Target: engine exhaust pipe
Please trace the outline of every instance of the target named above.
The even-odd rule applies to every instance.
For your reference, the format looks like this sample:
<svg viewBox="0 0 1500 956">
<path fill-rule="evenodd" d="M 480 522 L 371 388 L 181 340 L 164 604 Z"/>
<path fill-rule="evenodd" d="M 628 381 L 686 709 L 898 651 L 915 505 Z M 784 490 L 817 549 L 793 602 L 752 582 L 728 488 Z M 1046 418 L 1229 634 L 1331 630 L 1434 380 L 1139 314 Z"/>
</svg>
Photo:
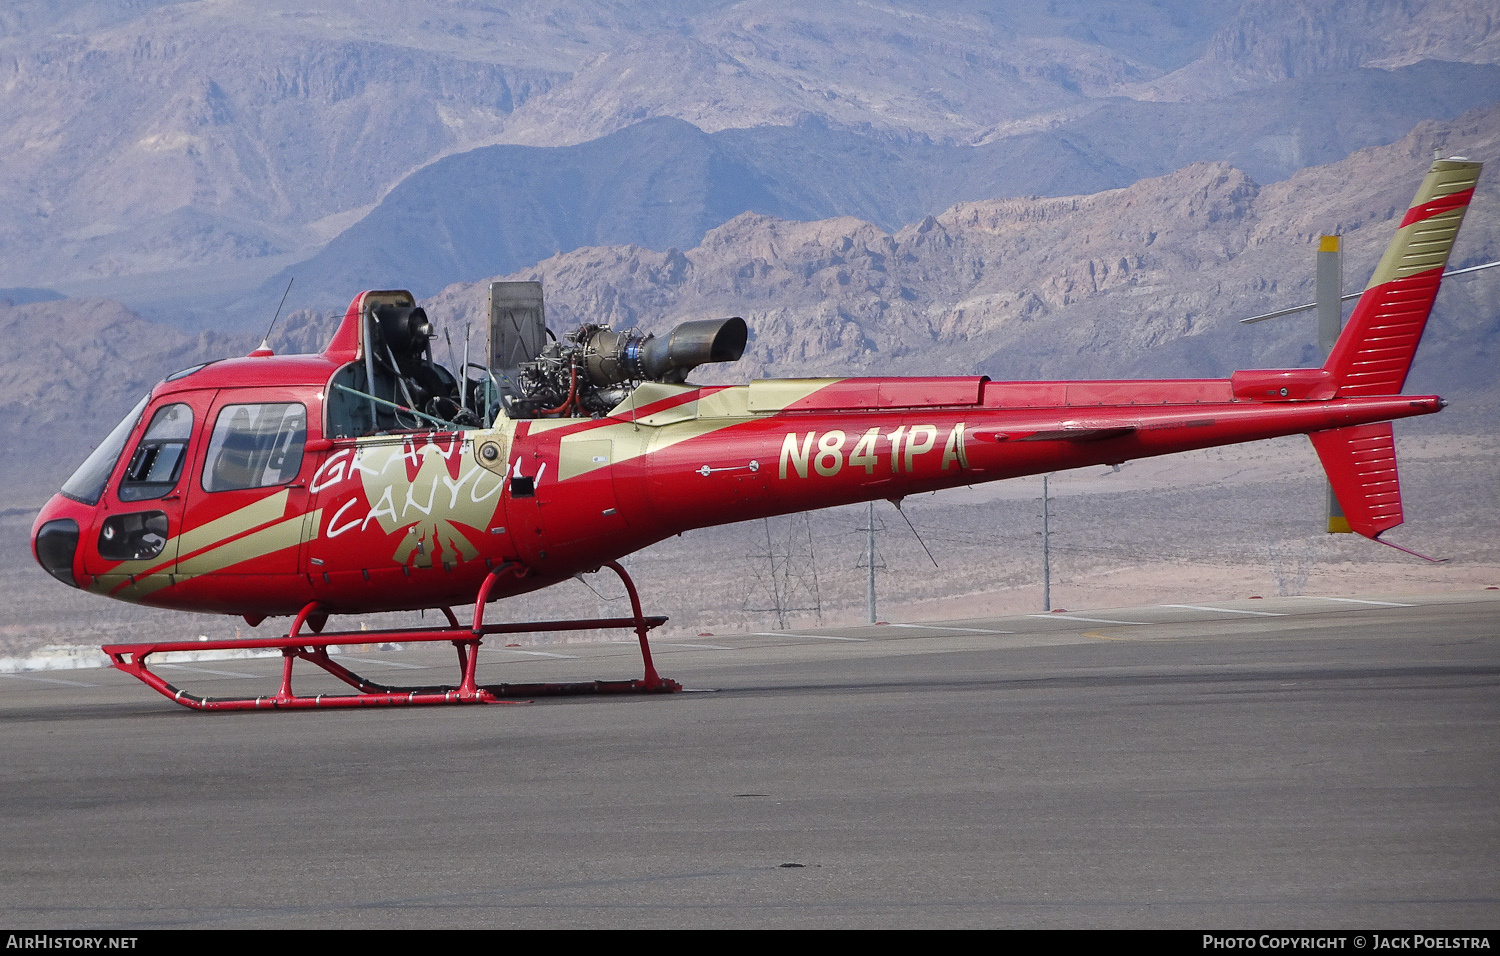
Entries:
<svg viewBox="0 0 1500 956">
<path fill-rule="evenodd" d="M 633 381 L 681 383 L 692 370 L 701 364 L 738 361 L 742 356 L 748 340 L 748 327 L 741 317 L 699 320 L 682 323 L 665 336 L 642 335 L 634 330 L 619 332 L 604 330 L 597 332 L 586 344 L 586 371 L 592 384 L 601 387 Z"/>
</svg>

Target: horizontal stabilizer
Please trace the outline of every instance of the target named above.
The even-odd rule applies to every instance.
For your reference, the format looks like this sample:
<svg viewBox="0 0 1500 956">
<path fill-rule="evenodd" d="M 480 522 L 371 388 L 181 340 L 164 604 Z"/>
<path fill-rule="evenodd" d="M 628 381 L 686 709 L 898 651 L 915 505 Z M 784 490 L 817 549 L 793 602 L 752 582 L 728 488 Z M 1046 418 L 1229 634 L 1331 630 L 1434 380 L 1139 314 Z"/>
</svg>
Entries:
<svg viewBox="0 0 1500 956">
<path fill-rule="evenodd" d="M 1373 539 L 1383 532 L 1401 524 L 1403 515 L 1391 423 L 1385 422 L 1314 432 L 1309 434 L 1348 524 L 1348 529 L 1330 527 L 1330 531 L 1350 530 Z M 1338 519 L 1330 518 L 1330 525 Z"/>
</svg>

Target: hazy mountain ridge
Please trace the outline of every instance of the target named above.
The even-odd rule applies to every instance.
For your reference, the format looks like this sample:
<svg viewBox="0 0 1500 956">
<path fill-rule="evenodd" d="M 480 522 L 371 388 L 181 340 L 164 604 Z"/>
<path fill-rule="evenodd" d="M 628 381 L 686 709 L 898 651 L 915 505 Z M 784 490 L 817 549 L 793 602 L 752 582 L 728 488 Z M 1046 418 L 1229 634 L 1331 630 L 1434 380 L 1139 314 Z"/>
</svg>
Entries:
<svg viewBox="0 0 1500 956">
<path fill-rule="evenodd" d="M 1494 63 L 1500 55 L 1500 18 L 1491 7 L 1466 0 L 1434 0 L 1416 5 L 1405 0 L 1358 0 L 1331 4 L 1318 0 L 1246 0 L 1209 40 L 1201 58 L 1156 81 L 1129 89 L 1128 94 L 1142 98 L 1202 99 L 1220 96 L 1230 90 L 1259 86 L 1287 79 L 1363 67 L 1394 68 L 1429 59 L 1453 62 Z"/>
<path fill-rule="evenodd" d="M 568 83 L 534 100 L 507 125 L 506 141 L 553 145 L 592 139 L 649 116 L 674 116 L 708 131 L 763 125 L 785 125 L 808 112 L 840 125 L 867 124 L 942 139 L 964 139 L 1000 120 L 1077 104 L 1158 73 L 1091 44 L 1057 37 L 1031 37 L 999 29 L 976 17 L 922 14 L 868 4 L 799 6 L 781 3 L 738 4 L 696 37 L 668 34 L 646 37 L 588 64 Z"/>
<path fill-rule="evenodd" d="M 187 262 L 258 257 L 296 250 L 317 239 L 317 220 L 369 204 L 387 187 L 434 157 L 493 137 L 515 104 L 561 76 L 429 55 L 414 57 L 400 45 L 303 37 L 247 27 L 221 33 L 174 21 L 168 10 L 160 23 L 136 21 L 87 35 L 0 40 L 0 155 L 6 159 L 0 197 L 12 212 L 0 221 L 6 276 L 24 277 L 27 284 L 170 268 Z"/>
<path fill-rule="evenodd" d="M 581 67 L 572 79 L 518 109 L 503 135 L 506 141 L 549 145 L 587 140 L 650 116 L 676 116 L 708 130 L 786 124 L 808 111 L 833 123 L 924 135 L 941 140 L 968 141 L 994 125 L 1075 107 L 1100 98 L 1207 99 L 1287 80 L 1366 67 L 1400 67 L 1426 59 L 1479 64 L 1500 63 L 1500 21 L 1478 0 L 1371 0 L 1349 5 L 1300 0 L 1253 0 L 1228 4 L 963 4 L 925 5 L 747 0 L 693 20 L 691 28 L 634 39 Z"/>
<path fill-rule="evenodd" d="M 372 0 L 240 0 L 237 4 L 33 1 L 11 4 L 0 18 L 0 236 L 9 286 L 68 285 L 109 292 L 94 279 L 156 274 L 190 264 L 267 263 L 255 279 L 274 273 L 281 259 L 313 250 L 361 215 L 410 172 L 453 152 L 503 142 L 549 146 L 581 142 L 654 116 L 681 118 L 712 131 L 794 123 L 806 115 L 871 135 L 939 142 L 999 141 L 1022 129 L 1046 133 L 1060 118 L 1075 127 L 1061 140 L 1011 142 L 1020 152 L 1057 144 L 1073 167 L 1109 172 L 1119 160 L 1099 143 L 1136 132 L 1141 116 L 1109 107 L 1115 97 L 1173 99 L 1150 86 L 1181 75 L 1190 90 L 1244 91 L 1287 77 L 1304 80 L 1355 67 L 1408 65 L 1424 58 L 1496 65 L 1494 20 L 1479 0 L 1435 0 L 1399 9 L 1372 0 L 1353 14 L 1299 0 L 1212 3 L 950 3 L 946 4 L 683 0 L 644 5 L 562 0 L 515 3 Z M 1284 152 L 1290 164 L 1329 160 L 1267 116 L 1264 153 Z M 1291 66 L 1264 68 L 1303 26 L 1316 41 L 1315 58 L 1289 54 Z M 1134 178 L 1204 157 L 1179 155 L 1153 171 L 1126 164 Z M 1294 101 L 1281 104 L 1282 124 L 1303 112 Z M 1404 124 L 1437 111 L 1407 109 Z M 1192 131 L 1202 120 L 1184 116 L 1175 125 Z M 180 279 L 165 275 L 158 284 L 170 293 Z M 1467 77 L 1451 87 L 1473 92 Z"/>
<path fill-rule="evenodd" d="M 1147 103 L 1116 99 L 1047 130 L 1013 134 L 972 147 L 831 127 L 819 117 L 804 114 L 796 124 L 706 133 L 686 122 L 665 118 L 642 121 L 594 141 L 566 147 L 491 146 L 442 159 L 407 178 L 364 218 L 314 256 L 266 282 L 256 302 L 274 302 L 289 278 L 296 277 L 298 303 L 327 310 L 346 302 L 351 289 L 401 284 L 424 296 L 451 282 L 519 269 L 559 251 L 604 244 L 634 244 L 657 250 L 693 247 L 708 230 L 745 211 L 802 221 L 853 215 L 892 231 L 962 201 L 1021 195 L 1065 196 L 1119 187 L 1199 161 L 1224 158 L 1262 182 L 1282 180 L 1310 162 L 1331 162 L 1362 146 L 1394 140 L 1425 116 L 1446 117 L 1461 108 L 1500 100 L 1500 67 L 1424 63 L 1394 71 L 1372 70 L 1281 83 L 1214 103 Z"/>
<path fill-rule="evenodd" d="M 316 257 L 287 270 L 266 285 L 281 286 L 289 276 L 303 277 L 298 300 L 326 308 L 345 302 L 351 291 L 397 281 L 423 294 L 435 291 L 454 277 L 529 264 L 558 251 L 611 242 L 635 242 L 658 247 L 695 243 L 707 229 L 750 207 L 796 215 L 806 210 L 782 205 L 767 192 L 755 173 L 699 129 L 677 120 L 658 118 L 583 145 L 553 148 L 491 146 L 443 159 L 406 179 L 362 221 L 336 238 Z"/>
</svg>

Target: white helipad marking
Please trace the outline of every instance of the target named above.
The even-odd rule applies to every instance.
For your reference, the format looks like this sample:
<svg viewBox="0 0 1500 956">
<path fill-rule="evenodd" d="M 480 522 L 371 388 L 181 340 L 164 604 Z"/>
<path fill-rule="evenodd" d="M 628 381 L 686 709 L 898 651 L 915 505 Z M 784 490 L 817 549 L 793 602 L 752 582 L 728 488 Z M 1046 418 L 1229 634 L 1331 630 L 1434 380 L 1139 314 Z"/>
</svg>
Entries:
<svg viewBox="0 0 1500 956">
<path fill-rule="evenodd" d="M 569 655 L 546 652 L 520 650 L 513 648 L 503 648 L 507 652 L 532 656 L 563 659 L 579 659 L 574 655 Z"/>
<path fill-rule="evenodd" d="M 1235 609 L 1229 609 L 1205 606 L 1185 605 L 1161 605 L 1165 608 L 1176 608 L 1232 614 L 1240 614 L 1260 616 L 1287 616 L 1282 613 Z"/>
<path fill-rule="evenodd" d="M 1011 631 L 964 627 L 943 626 L 903 623 L 905 624 L 892 624 L 888 626 L 929 630 L 964 632 L 969 633 L 996 634 L 1015 634 Z"/>
<path fill-rule="evenodd" d="M 254 675 L 241 672 L 236 672 L 197 667 L 179 664 L 164 663 L 153 665 L 159 669 L 170 669 L 221 676 L 240 678 L 258 678 L 265 675 Z"/>
<path fill-rule="evenodd" d="M 1027 615 L 1030 617 L 1051 620 L 1062 620 L 1121 625 L 1132 625 L 1149 626 L 1149 622 L 1140 622 L 1093 618 L 1076 615 L 1044 613 Z"/>
<path fill-rule="evenodd" d="M 0 677 L 35 681 L 81 687 L 94 687 L 99 685 L 87 683 L 60 679 L 37 677 L 26 675 L 6 673 L 0 673 Z"/>
<path fill-rule="evenodd" d="M 810 635 L 782 632 L 754 632 L 752 636 L 763 636 L 796 638 L 854 642 L 869 642 L 870 639 L 823 635 Z"/>
<path fill-rule="evenodd" d="M 349 657 L 341 655 L 337 655 L 337 660 L 347 660 L 347 661 L 400 668 L 415 669 L 427 669 L 425 666 L 412 664 L 403 662 Z"/>
<path fill-rule="evenodd" d="M 1401 607 L 1414 607 L 1419 605 L 1406 603 L 1379 601 L 1359 599 L 1334 597 L 1321 597 L 1315 596 L 1299 595 L 1298 597 L 1311 600 L 1322 600 L 1351 603 L 1380 606 Z"/>
</svg>

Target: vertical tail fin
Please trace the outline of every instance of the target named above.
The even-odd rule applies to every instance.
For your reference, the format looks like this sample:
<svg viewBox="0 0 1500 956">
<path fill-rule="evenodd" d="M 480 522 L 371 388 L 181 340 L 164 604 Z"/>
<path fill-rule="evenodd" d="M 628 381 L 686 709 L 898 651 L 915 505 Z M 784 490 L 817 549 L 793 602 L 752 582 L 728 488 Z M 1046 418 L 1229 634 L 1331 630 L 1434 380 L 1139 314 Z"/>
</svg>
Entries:
<svg viewBox="0 0 1500 956">
<path fill-rule="evenodd" d="M 1460 160 L 1438 160 L 1433 164 L 1323 368 L 1332 374 L 1338 397 L 1399 394 L 1407 376 L 1463 216 L 1472 197 L 1482 164 Z"/>
<path fill-rule="evenodd" d="M 1481 164 L 1457 159 L 1434 162 L 1322 370 L 1333 382 L 1337 397 L 1393 395 L 1401 392 L 1429 315 L 1450 253 L 1482 168 Z M 1391 423 L 1387 422 L 1313 432 L 1310 436 L 1344 516 L 1330 518 L 1330 531 L 1351 530 L 1372 539 L 1403 522 L 1403 514 Z M 1347 527 L 1334 527 L 1341 520 Z"/>
</svg>

